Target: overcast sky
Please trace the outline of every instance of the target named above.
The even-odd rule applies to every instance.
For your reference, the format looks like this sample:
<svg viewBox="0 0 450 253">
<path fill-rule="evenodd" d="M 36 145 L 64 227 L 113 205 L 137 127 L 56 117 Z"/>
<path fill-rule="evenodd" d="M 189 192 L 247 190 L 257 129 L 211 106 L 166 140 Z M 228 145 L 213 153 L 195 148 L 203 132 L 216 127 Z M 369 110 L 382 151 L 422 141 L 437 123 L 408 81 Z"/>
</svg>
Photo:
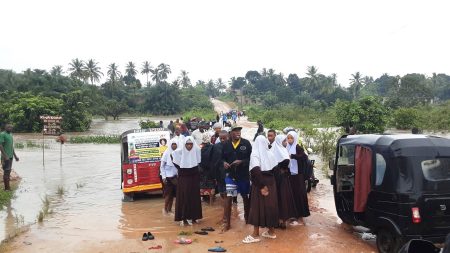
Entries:
<svg viewBox="0 0 450 253">
<path fill-rule="evenodd" d="M 0 68 L 19 72 L 29 68 L 40 68 L 49 70 L 53 65 L 63 65 L 66 70 L 71 59 L 78 58 L 85 60 L 92 58 L 99 62 L 104 74 L 109 63 L 116 62 L 122 70 L 128 61 L 133 61 L 140 67 L 143 61 L 148 60 L 155 66 L 162 62 L 169 64 L 173 72 L 168 80 L 174 80 L 182 69 L 188 71 L 192 81 L 222 78 L 226 80 L 233 76 L 244 76 L 247 70 L 260 70 L 266 66 L 284 74 L 295 73 L 304 77 L 308 65 L 316 65 L 322 74 L 337 73 L 340 84 L 347 86 L 352 73 L 359 71 L 364 75 L 377 77 L 384 73 L 396 75 L 417 72 L 429 75 L 434 72 L 450 74 L 450 28 L 449 1 L 349 0 L 272 1 L 252 0 L 201 1 L 189 0 L 170 1 L 132 0 L 125 1 L 73 0 L 16 0 L 0 2 Z"/>
</svg>

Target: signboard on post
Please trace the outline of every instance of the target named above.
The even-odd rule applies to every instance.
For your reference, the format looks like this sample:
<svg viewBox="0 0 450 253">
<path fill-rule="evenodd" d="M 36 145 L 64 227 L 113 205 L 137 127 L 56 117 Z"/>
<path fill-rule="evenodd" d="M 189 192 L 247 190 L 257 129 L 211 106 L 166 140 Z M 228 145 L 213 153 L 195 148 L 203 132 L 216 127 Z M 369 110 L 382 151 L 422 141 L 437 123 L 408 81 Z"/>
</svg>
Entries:
<svg viewBox="0 0 450 253">
<path fill-rule="evenodd" d="M 61 132 L 61 125 L 62 117 L 60 116 L 40 116 L 40 118 L 43 122 L 43 135 L 59 136 Z"/>
</svg>

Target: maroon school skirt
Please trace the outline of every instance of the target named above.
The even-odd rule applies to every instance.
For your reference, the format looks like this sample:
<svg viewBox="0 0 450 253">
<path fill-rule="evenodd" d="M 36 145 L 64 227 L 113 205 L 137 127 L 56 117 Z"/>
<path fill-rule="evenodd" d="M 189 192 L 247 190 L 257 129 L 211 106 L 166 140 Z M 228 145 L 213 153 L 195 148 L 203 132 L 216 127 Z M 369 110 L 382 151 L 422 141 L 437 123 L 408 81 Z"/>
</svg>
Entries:
<svg viewBox="0 0 450 253">
<path fill-rule="evenodd" d="M 306 187 L 304 178 L 303 174 L 298 174 L 296 175 L 292 175 L 290 176 L 290 180 L 292 191 L 293 197 L 297 212 L 297 217 L 306 217 L 310 216 L 309 206 L 307 196 Z"/>
<path fill-rule="evenodd" d="M 200 183 L 198 167 L 192 168 L 180 168 L 178 172 L 178 176 L 176 194 L 175 217 L 175 221 L 189 220 L 196 220 L 202 218 L 202 212 L 200 192 Z"/>
</svg>

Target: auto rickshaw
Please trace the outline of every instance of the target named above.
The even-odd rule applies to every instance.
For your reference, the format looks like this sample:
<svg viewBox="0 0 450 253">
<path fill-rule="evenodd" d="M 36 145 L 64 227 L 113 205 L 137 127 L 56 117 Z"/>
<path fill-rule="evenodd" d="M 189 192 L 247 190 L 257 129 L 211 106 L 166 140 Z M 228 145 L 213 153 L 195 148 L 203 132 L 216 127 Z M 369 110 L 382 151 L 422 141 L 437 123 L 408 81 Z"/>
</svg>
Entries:
<svg viewBox="0 0 450 253">
<path fill-rule="evenodd" d="M 334 170 L 331 177 L 337 213 L 344 223 L 352 225 L 360 225 L 368 228 L 377 236 L 376 243 L 380 253 L 397 253 L 401 246 L 411 239 L 424 239 L 436 243 L 443 243 L 446 236 L 450 231 L 450 140 L 445 138 L 422 135 L 350 135 L 341 137 L 337 144 L 335 159 L 330 162 L 330 169 Z"/>
<path fill-rule="evenodd" d="M 132 201 L 135 193 L 141 193 L 145 192 L 156 193 L 162 193 L 162 184 L 160 176 L 160 164 L 162 155 L 167 148 L 167 144 L 171 137 L 169 129 L 157 128 L 149 129 L 135 129 L 124 132 L 121 136 L 121 188 L 124 194 L 124 201 Z"/>
</svg>

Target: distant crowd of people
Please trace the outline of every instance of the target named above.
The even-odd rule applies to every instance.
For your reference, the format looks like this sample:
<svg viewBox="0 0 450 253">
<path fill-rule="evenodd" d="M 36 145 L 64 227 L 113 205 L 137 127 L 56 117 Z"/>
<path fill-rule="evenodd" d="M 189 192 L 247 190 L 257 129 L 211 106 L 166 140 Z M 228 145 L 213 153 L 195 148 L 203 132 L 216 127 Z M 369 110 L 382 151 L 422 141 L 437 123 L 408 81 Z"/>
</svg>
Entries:
<svg viewBox="0 0 450 253">
<path fill-rule="evenodd" d="M 171 214 L 174 198 L 176 197 L 174 220 L 180 222 L 180 226 L 191 225 L 203 218 L 201 203 L 202 194 L 211 198 L 218 192 L 223 200 L 223 213 L 222 232 L 231 229 L 231 212 L 234 198 L 239 194 L 242 198 L 244 209 L 244 218 L 246 223 L 254 226 L 253 233 L 243 239 L 243 243 L 252 243 L 260 241 L 259 227 L 269 228 L 260 235 L 265 238 L 276 239 L 275 228 L 285 229 L 289 226 L 305 225 L 302 218 L 310 215 L 304 175 L 308 159 L 307 153 L 299 144 L 299 138 L 297 133 L 293 131 L 278 135 L 273 129 L 268 132 L 267 137 L 258 129 L 253 145 L 246 139 L 241 136 L 242 127 L 234 126 L 228 130 L 221 130 L 225 127 L 222 122 L 217 122 L 212 125 L 213 132 L 208 131 L 209 124 L 199 124 L 197 129 L 188 134 L 181 121 L 177 120 L 168 124 L 173 126 L 174 137 L 170 141 L 167 149 L 163 155 L 160 169 L 164 187 L 165 206 L 164 211 Z"/>
</svg>

